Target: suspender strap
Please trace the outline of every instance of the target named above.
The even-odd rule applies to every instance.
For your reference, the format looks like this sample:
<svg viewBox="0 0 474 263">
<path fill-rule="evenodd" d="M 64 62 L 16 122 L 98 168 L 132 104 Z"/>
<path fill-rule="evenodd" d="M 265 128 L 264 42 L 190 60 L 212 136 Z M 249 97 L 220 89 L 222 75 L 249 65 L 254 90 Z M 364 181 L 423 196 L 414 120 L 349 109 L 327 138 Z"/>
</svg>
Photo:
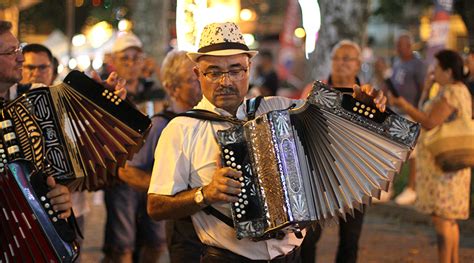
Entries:
<svg viewBox="0 0 474 263">
<path fill-rule="evenodd" d="M 234 228 L 234 224 L 232 219 L 229 217 L 225 215 L 213 207 L 212 206 L 208 206 L 202 209 L 206 214 L 210 215 L 209 214 L 217 218 L 223 222 L 227 225 L 232 228 Z"/>
<path fill-rule="evenodd" d="M 255 117 L 256 112 L 263 98 L 263 96 L 257 96 L 257 97 L 249 99 L 246 102 L 246 108 L 247 116 L 248 120 L 253 120 Z"/>
<path fill-rule="evenodd" d="M 203 120 L 221 122 L 228 122 L 234 124 L 241 124 L 244 122 L 242 121 L 237 119 L 229 116 L 222 116 L 210 111 L 198 109 L 193 109 L 186 112 L 175 115 L 178 116 L 184 116 Z"/>
</svg>

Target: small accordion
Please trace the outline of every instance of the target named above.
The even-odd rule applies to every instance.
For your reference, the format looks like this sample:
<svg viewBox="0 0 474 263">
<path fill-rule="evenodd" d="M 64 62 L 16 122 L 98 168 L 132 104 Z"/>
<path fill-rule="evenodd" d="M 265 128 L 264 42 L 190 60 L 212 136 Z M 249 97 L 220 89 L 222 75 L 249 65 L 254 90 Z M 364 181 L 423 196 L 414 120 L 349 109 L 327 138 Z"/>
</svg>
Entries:
<svg viewBox="0 0 474 263">
<path fill-rule="evenodd" d="M 260 238 L 282 231 L 297 231 L 314 222 L 325 225 L 335 221 L 339 217 L 345 218 L 348 213 L 353 215 L 354 209 L 362 210 L 364 204 L 370 204 L 372 197 L 379 198 L 381 191 L 386 191 L 395 174 L 399 172 L 415 145 L 420 131 L 420 126 L 390 111 L 380 112 L 370 103 L 359 101 L 337 89 L 332 89 L 322 82 L 315 82 L 312 91 L 302 107 L 271 111 L 243 124 L 218 132 L 218 142 L 221 148 L 222 163 L 226 166 L 242 171 L 240 201 L 231 204 L 232 215 L 237 238 Z"/>
<path fill-rule="evenodd" d="M 78 71 L 73 71 L 67 76 L 62 84 L 47 88 L 37 88 L 26 93 L 1 108 L 0 137 L 0 262 L 73 262 L 77 256 L 80 249 L 75 242 L 76 232 L 72 222 L 58 218 L 58 212 L 53 210 L 49 199 L 46 195 L 49 190 L 45 178 L 52 175 L 59 183 L 68 184 L 70 189 L 79 190 L 93 190 L 105 187 L 116 175 L 118 168 L 140 148 L 151 125 L 150 119 L 136 109 L 127 101 L 121 100 L 110 91 Z"/>
<path fill-rule="evenodd" d="M 151 125 L 151 120 L 127 100 L 122 100 L 113 93 L 79 71 L 72 71 L 66 77 L 63 83 L 52 87 L 38 88 L 32 90 L 13 101 L 7 108 L 13 117 L 19 120 L 22 113 L 14 110 L 19 107 L 26 108 L 40 128 L 44 139 L 44 155 L 33 155 L 26 152 L 26 158 L 34 162 L 39 169 L 44 171 L 47 176 L 52 176 L 59 182 L 66 184 L 73 190 L 96 190 L 104 188 L 116 178 L 117 168 L 124 166 L 126 160 L 131 158 L 141 147 L 145 137 Z M 31 147 L 28 141 L 20 140 L 21 150 Z"/>
</svg>

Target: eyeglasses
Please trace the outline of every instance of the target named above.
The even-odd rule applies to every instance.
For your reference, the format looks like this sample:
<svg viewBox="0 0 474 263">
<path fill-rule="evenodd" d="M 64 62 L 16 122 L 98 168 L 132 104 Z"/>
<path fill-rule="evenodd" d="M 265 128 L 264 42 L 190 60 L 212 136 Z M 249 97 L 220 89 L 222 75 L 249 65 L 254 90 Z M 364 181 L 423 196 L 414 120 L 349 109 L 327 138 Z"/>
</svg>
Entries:
<svg viewBox="0 0 474 263">
<path fill-rule="evenodd" d="M 15 56 L 21 53 L 22 53 L 23 49 L 23 48 L 26 44 L 23 43 L 18 46 L 18 47 L 11 50 L 10 51 L 0 52 L 0 55 L 6 56 L 10 56 L 15 55 Z"/>
<path fill-rule="evenodd" d="M 142 62 L 144 60 L 144 56 L 142 55 L 138 55 L 134 56 L 126 56 L 118 57 L 118 60 L 123 63 L 130 62 L 136 63 L 137 62 Z"/>
<path fill-rule="evenodd" d="M 24 69 L 32 72 L 37 69 L 41 72 L 43 72 L 47 70 L 47 69 L 51 67 L 51 64 L 32 65 L 28 64 L 24 64 L 23 67 Z"/>
<path fill-rule="evenodd" d="M 214 82 L 219 82 L 225 74 L 227 74 L 230 80 L 233 81 L 239 81 L 243 79 L 246 75 L 248 68 L 237 68 L 239 69 L 234 69 L 227 71 L 216 71 L 202 72 L 202 73 L 209 81 Z"/>
<path fill-rule="evenodd" d="M 356 57 L 345 57 L 347 56 L 341 57 L 333 56 L 331 59 L 334 61 L 341 61 L 346 63 L 351 61 L 355 61 L 360 60 Z"/>
</svg>

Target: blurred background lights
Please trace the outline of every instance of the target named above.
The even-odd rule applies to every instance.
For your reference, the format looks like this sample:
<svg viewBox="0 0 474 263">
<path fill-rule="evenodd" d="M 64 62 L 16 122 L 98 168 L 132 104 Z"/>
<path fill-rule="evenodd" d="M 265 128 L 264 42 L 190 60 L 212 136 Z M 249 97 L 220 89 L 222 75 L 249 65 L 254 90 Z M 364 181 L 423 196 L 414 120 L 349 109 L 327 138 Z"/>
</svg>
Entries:
<svg viewBox="0 0 474 263">
<path fill-rule="evenodd" d="M 298 38 L 304 38 L 306 35 L 306 33 L 304 29 L 300 27 L 298 28 L 296 28 L 294 32 L 294 35 Z"/>
<path fill-rule="evenodd" d="M 109 40 L 113 33 L 113 30 L 111 25 L 105 21 L 103 21 L 94 25 L 87 33 L 87 38 L 89 42 L 93 48 L 98 48 L 108 40 Z"/>
<path fill-rule="evenodd" d="M 252 10 L 248 9 L 242 9 L 240 12 L 240 19 L 243 21 L 251 21 L 255 20 L 255 14 Z"/>
<path fill-rule="evenodd" d="M 244 40 L 247 45 L 247 46 L 251 46 L 255 43 L 255 39 L 253 35 L 251 34 L 243 34 L 243 36 Z"/>
<path fill-rule="evenodd" d="M 123 19 L 119 21 L 118 26 L 119 31 L 130 31 L 132 26 L 132 25 L 131 21 L 130 21 L 126 19 Z"/>
<path fill-rule="evenodd" d="M 99 56 L 100 57 L 96 57 L 93 61 L 92 63 L 92 67 L 94 70 L 98 70 L 102 67 L 103 63 L 103 59 Z"/>
<path fill-rule="evenodd" d="M 71 69 L 75 69 L 77 66 L 77 62 L 75 58 L 71 58 L 68 63 L 68 67 Z"/>
<path fill-rule="evenodd" d="M 85 70 L 89 67 L 91 63 L 88 55 L 81 55 L 77 57 L 77 63 L 79 67 L 81 70 Z"/>
<path fill-rule="evenodd" d="M 86 39 L 85 35 L 81 34 L 77 34 L 79 35 L 75 35 L 72 39 L 72 42 L 73 46 L 79 47 L 80 46 L 84 45 L 86 43 Z"/>
</svg>

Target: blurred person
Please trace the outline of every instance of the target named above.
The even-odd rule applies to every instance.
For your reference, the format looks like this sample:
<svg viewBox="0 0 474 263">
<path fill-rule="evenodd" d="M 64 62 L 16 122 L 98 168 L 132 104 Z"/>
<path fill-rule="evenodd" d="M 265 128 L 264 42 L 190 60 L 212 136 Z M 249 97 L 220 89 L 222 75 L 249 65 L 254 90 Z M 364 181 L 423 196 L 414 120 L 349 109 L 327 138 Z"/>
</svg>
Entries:
<svg viewBox="0 0 474 263">
<path fill-rule="evenodd" d="M 143 68 L 141 77 L 144 79 L 152 79 L 157 71 L 157 65 L 155 60 L 153 57 L 147 56 L 144 61 L 144 66 Z"/>
<path fill-rule="evenodd" d="M 138 169 L 132 169 L 132 163 L 142 164 L 144 155 L 136 155 L 132 161 L 127 164 L 128 168 L 119 170 L 119 181 L 104 190 L 104 197 L 107 215 L 105 229 L 103 250 L 105 254 L 104 262 L 155 262 L 163 251 L 164 239 L 164 223 L 154 221 L 146 214 L 146 192 L 141 189 L 137 189 L 133 183 L 140 179 L 134 178 L 140 174 Z M 112 48 L 112 61 L 118 78 L 124 79 L 127 92 L 127 98 L 135 104 L 140 101 L 146 100 L 146 94 L 154 88 L 154 83 L 140 78 L 143 68 L 144 56 L 142 43 L 134 33 L 124 33 L 117 38 Z M 141 169 L 146 170 L 146 166 Z"/>
<path fill-rule="evenodd" d="M 375 88 L 379 90 L 384 89 L 385 87 L 385 80 L 391 76 L 392 74 L 392 70 L 390 66 L 384 57 L 377 57 L 375 60 L 373 67 L 373 73 L 374 73 L 371 81 L 371 85 Z"/>
<path fill-rule="evenodd" d="M 168 53 L 162 62 L 160 79 L 165 90 L 169 97 L 169 103 L 166 109 L 152 118 L 155 128 L 150 132 L 151 142 L 147 141 L 146 147 L 148 147 L 147 155 L 150 160 L 146 188 L 147 191 L 150 180 L 152 166 L 154 161 L 153 156 L 158 139 L 163 129 L 167 124 L 176 114 L 192 109 L 201 100 L 202 96 L 199 82 L 193 71 L 195 63 L 188 58 L 185 51 L 179 51 L 173 50 Z M 190 262 L 199 262 L 203 246 L 196 234 L 190 217 L 187 217 L 178 219 L 166 221 L 166 232 L 167 242 L 171 263 Z M 156 139 L 153 137 L 156 133 Z"/>
<path fill-rule="evenodd" d="M 18 95 L 31 89 L 32 88 L 44 86 L 51 86 L 54 82 L 57 76 L 57 59 L 56 61 L 49 48 L 40 44 L 29 44 L 22 48 L 25 60 L 23 64 L 22 78 L 21 82 L 22 86 L 18 90 Z M 72 192 L 71 197 L 72 207 L 80 230 L 84 233 L 85 219 L 85 215 L 90 211 L 87 201 L 87 197 L 85 192 Z M 78 238 L 77 240 L 80 246 L 84 243 L 82 238 Z M 77 262 L 80 262 L 80 254 Z"/>
<path fill-rule="evenodd" d="M 275 69 L 274 64 L 273 54 L 268 50 L 260 51 L 257 57 L 258 59 L 258 64 L 256 67 L 256 76 L 252 89 L 258 90 L 257 94 L 264 96 L 273 96 L 277 95 L 277 92 L 279 88 L 279 81 L 277 73 Z M 253 93 L 256 91 L 250 91 Z"/>
<path fill-rule="evenodd" d="M 361 50 L 358 44 L 349 40 L 342 40 L 335 45 L 331 52 L 331 59 L 332 61 L 330 74 L 326 82 L 331 88 L 351 88 L 355 85 L 361 85 L 358 77 L 361 67 Z M 358 244 L 362 228 L 364 216 L 364 211 L 354 210 L 354 217 L 348 215 L 345 221 L 339 219 L 339 243 L 336 256 L 336 262 L 340 263 L 344 262 L 349 263 L 357 261 L 358 248 Z M 302 246 L 302 256 L 309 262 L 314 262 L 316 258 L 316 246 L 321 236 L 322 230 L 319 224 L 314 224 L 312 228 L 308 232 Z M 306 88 L 302 95 L 306 97 L 311 89 Z M 369 85 L 362 85 L 363 86 L 371 86 Z"/>
<path fill-rule="evenodd" d="M 53 64 L 53 56 L 50 50 L 46 46 L 39 44 L 29 44 L 23 47 L 23 53 L 25 60 L 23 64 L 22 77 L 21 84 L 25 84 L 40 83 L 48 86 L 52 84 L 55 78 L 55 71 L 57 70 L 57 66 L 56 69 Z"/>
<path fill-rule="evenodd" d="M 235 230 L 231 223 L 224 223 L 231 214 L 229 203 L 238 201 L 241 185 L 238 180 L 242 173 L 229 167 L 221 167 L 217 161 L 220 150 L 215 138 L 215 131 L 228 127 L 228 123 L 215 122 L 186 117 L 175 117 L 163 131 L 155 152 L 155 160 L 148 195 L 148 214 L 157 220 L 181 218 L 191 216 L 198 237 L 205 246 L 201 256 L 201 262 L 301 262 L 299 251 L 302 240 L 297 238 L 294 233 L 287 233 L 281 238 L 273 238 L 257 241 L 246 238 L 238 240 L 235 235 Z M 221 116 L 231 116 L 243 120 L 247 118 L 245 96 L 248 91 L 251 60 L 257 52 L 248 48 L 237 25 L 231 22 L 209 24 L 204 27 L 197 52 L 187 52 L 188 56 L 197 64 L 193 70 L 200 83 L 203 95 L 202 99 L 194 109 L 201 109 L 210 111 Z M 274 96 L 263 98 L 255 112 L 257 116 L 276 109 L 284 109 L 294 103 L 303 102 Z M 364 92 L 376 96 L 374 100 L 381 108 L 385 107 L 385 97 L 381 94 L 368 89 L 355 89 L 356 93 Z"/>
<path fill-rule="evenodd" d="M 459 228 L 457 220 L 462 219 L 467 219 L 469 215 L 470 184 L 471 168 L 462 169 L 454 172 L 443 172 L 426 147 L 426 133 L 448 121 L 452 121 L 458 118 L 471 118 L 472 113 L 471 98 L 468 88 L 463 84 L 463 60 L 456 52 L 449 50 L 442 50 L 435 55 L 436 60 L 432 79 L 439 84 L 440 89 L 436 96 L 430 99 L 423 105 L 422 110 L 417 109 L 411 102 L 402 97 L 389 96 L 390 103 L 402 110 L 422 126 L 422 131 L 418 140 L 416 156 L 417 161 L 416 165 L 417 179 L 416 190 L 418 197 L 414 206 L 421 212 L 431 215 L 435 230 L 437 235 L 439 262 L 450 263 L 459 262 Z"/>
<path fill-rule="evenodd" d="M 474 102 L 474 50 L 470 50 L 470 51 L 466 58 L 465 63 L 466 66 L 468 71 L 466 79 L 466 84 L 469 89 L 470 92 L 473 100 Z M 473 114 L 472 118 L 474 119 L 474 103 L 472 104 L 473 108 Z"/>
<path fill-rule="evenodd" d="M 426 67 L 421 59 L 418 58 L 414 53 L 412 47 L 412 39 L 410 35 L 406 33 L 402 33 L 397 39 L 396 46 L 398 57 L 393 65 L 392 75 L 390 79 L 394 87 L 398 92 L 400 96 L 404 98 L 414 106 L 418 106 L 419 101 L 423 91 L 426 72 Z M 416 198 L 416 192 L 414 191 L 416 183 L 416 160 L 412 157 L 416 154 L 411 154 L 409 161 L 409 174 L 408 183 L 404 190 L 395 198 L 395 202 L 400 205 L 406 205 L 413 204 Z"/>
</svg>

